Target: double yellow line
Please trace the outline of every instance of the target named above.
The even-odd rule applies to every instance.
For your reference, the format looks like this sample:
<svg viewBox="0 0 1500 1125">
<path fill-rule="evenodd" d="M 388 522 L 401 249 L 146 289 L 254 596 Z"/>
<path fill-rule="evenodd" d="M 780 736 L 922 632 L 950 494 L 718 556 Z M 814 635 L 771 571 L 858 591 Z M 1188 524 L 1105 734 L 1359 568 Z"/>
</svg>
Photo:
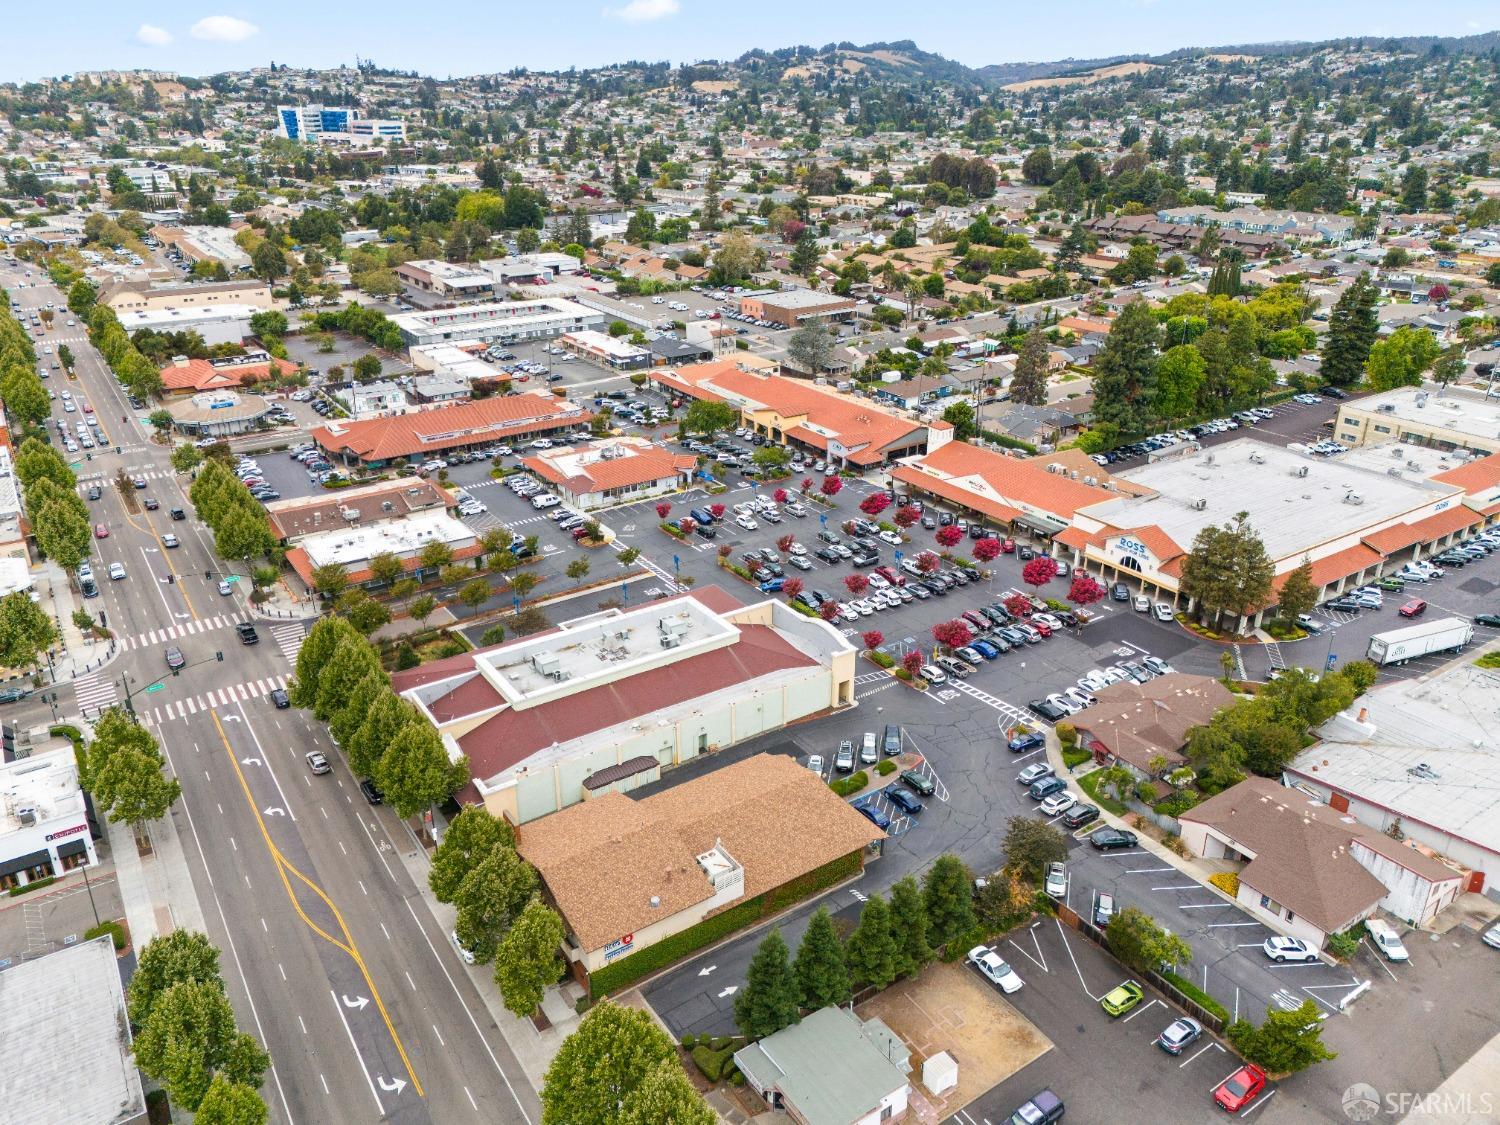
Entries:
<svg viewBox="0 0 1500 1125">
<path fill-rule="evenodd" d="M 217 712 L 213 710 L 212 717 L 231 764 L 291 903 L 297 914 L 312 931 L 349 956 L 358 967 L 404 1064 L 417 1096 L 425 1097 L 425 1093 L 364 960 L 337 906 L 327 894 L 283 855 L 271 837 L 237 757 L 232 748 Z M 337 922 L 341 937 L 334 936 L 310 918 L 302 908 L 291 882 L 292 877 L 303 884 L 327 905 Z"/>
</svg>

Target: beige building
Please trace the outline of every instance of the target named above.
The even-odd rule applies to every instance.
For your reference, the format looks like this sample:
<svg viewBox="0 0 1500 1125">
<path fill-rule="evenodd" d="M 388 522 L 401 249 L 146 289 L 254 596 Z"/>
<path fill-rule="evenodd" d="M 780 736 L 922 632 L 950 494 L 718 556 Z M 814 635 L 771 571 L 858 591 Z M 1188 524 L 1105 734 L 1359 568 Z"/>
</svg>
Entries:
<svg viewBox="0 0 1500 1125">
<path fill-rule="evenodd" d="M 1341 404 L 1333 438 L 1349 446 L 1390 442 L 1426 446 L 1445 451 L 1461 449 L 1487 454 L 1500 451 L 1500 399 L 1468 388 L 1440 388 L 1431 384 L 1421 387 L 1404 387 Z"/>
<path fill-rule="evenodd" d="M 151 286 L 143 282 L 122 282 L 106 287 L 99 296 L 99 302 L 108 306 L 117 313 L 209 308 L 225 305 L 253 307 L 259 309 L 272 309 L 271 289 L 266 283 L 256 280 L 245 280 L 194 284 Z"/>
<path fill-rule="evenodd" d="M 837 630 L 774 599 L 743 606 L 721 587 L 710 585 L 669 599 L 597 613 L 561 623 L 556 629 L 397 673 L 391 682 L 436 726 L 451 757 L 468 756 L 472 781 L 458 796 L 463 803 L 482 803 L 491 813 L 521 825 L 610 791 L 629 791 L 656 780 L 675 766 L 795 722 L 854 704 L 855 650 Z"/>
</svg>

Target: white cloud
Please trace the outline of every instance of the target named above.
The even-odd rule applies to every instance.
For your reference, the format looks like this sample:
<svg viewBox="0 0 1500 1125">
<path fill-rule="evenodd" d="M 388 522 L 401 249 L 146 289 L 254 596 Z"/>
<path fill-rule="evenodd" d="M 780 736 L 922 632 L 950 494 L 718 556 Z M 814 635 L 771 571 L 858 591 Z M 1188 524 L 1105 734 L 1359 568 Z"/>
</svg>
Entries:
<svg viewBox="0 0 1500 1125">
<path fill-rule="evenodd" d="M 606 14 L 626 22 L 647 22 L 659 20 L 678 14 L 680 7 L 679 0 L 631 0 L 622 7 L 615 9 L 607 9 Z"/>
<path fill-rule="evenodd" d="M 243 41 L 258 34 L 259 28 L 250 22 L 236 17 L 220 15 L 205 17 L 192 26 L 190 33 L 193 38 L 201 40 L 228 42 Z"/>
<path fill-rule="evenodd" d="M 135 37 L 137 42 L 149 46 L 165 46 L 173 42 L 174 36 L 166 29 L 150 24 L 142 24 L 137 31 Z"/>
</svg>

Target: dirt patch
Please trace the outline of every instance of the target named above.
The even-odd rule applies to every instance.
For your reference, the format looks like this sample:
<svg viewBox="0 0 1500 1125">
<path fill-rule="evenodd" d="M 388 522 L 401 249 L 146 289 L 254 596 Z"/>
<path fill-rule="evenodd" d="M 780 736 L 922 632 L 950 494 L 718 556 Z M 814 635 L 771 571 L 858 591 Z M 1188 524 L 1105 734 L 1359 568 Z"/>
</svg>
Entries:
<svg viewBox="0 0 1500 1125">
<path fill-rule="evenodd" d="M 1035 79 L 1009 84 L 1002 88 L 1007 91 L 1020 92 L 1035 89 L 1091 84 L 1115 78 L 1126 77 L 1147 72 L 1156 68 L 1157 64 L 1142 62 L 1130 62 L 1099 68 L 1086 74 L 1051 78 Z"/>
<path fill-rule="evenodd" d="M 1256 61 L 1256 56 L 1241 54 L 1214 53 L 1203 56 L 1208 59 L 1224 63 L 1245 62 L 1252 62 Z"/>
<path fill-rule="evenodd" d="M 739 84 L 737 80 L 700 80 L 692 83 L 692 88 L 698 92 L 708 94 L 721 94 L 738 88 Z"/>
<path fill-rule="evenodd" d="M 934 1121 L 948 1117 L 1052 1048 L 1052 1042 L 993 989 L 964 965 L 939 963 L 930 966 L 915 978 L 901 982 L 856 1008 L 861 1018 L 879 1017 L 911 1050 L 913 1087 L 938 1111 Z M 939 1097 L 920 1086 L 921 1066 L 926 1059 L 945 1051 L 958 1063 L 959 1084 Z"/>
</svg>

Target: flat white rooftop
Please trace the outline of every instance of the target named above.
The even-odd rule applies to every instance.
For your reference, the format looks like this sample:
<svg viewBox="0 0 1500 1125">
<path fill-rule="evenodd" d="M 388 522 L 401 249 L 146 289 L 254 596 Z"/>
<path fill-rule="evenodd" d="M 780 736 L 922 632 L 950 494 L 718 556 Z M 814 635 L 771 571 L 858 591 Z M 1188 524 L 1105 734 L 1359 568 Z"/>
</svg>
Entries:
<svg viewBox="0 0 1500 1125">
<path fill-rule="evenodd" d="M 85 810 L 83 795 L 78 782 L 76 765 L 70 754 L 48 754 L 37 757 L 23 758 L 0 765 L 0 837 L 32 826 L 22 821 L 22 810 L 34 809 L 33 822 L 38 823 L 54 820 L 73 814 L 81 816 Z"/>
<path fill-rule="evenodd" d="M 1186 551 L 1203 527 L 1226 524 L 1243 511 L 1273 560 L 1300 555 L 1317 546 L 1354 533 L 1381 529 L 1445 496 L 1456 494 L 1460 490 L 1407 475 L 1396 477 L 1341 460 L 1313 457 L 1247 437 L 1194 454 L 1166 459 L 1116 474 L 1120 478 L 1152 490 L 1152 495 L 1107 500 L 1081 509 L 1082 514 L 1118 528 L 1157 525 Z"/>
<path fill-rule="evenodd" d="M 374 525 L 352 526 L 311 535 L 298 544 L 305 549 L 314 567 L 332 563 L 345 566 L 363 562 L 382 552 L 390 552 L 400 556 L 408 556 L 419 552 L 431 542 L 442 542 L 454 548 L 474 541 L 474 533 L 466 524 L 443 513 L 432 512 Z"/>
<path fill-rule="evenodd" d="M 131 1121 L 145 1113 L 141 1080 L 132 1055 L 122 984 L 110 937 L 103 936 L 0 971 L 0 1100 L 5 1121 L 35 1123 L 84 1123 L 102 1125 Z"/>
<path fill-rule="evenodd" d="M 1388 441 L 1357 446 L 1336 457 L 1336 462 L 1394 477 L 1393 469 L 1408 477 L 1424 478 L 1443 473 L 1468 463 L 1469 457 L 1424 446 L 1396 441 Z"/>
<path fill-rule="evenodd" d="M 117 314 L 123 328 L 131 332 L 141 328 L 165 329 L 173 330 L 198 324 L 220 323 L 250 318 L 263 310 L 255 306 L 240 304 L 215 304 L 200 306 L 195 305 L 178 308 L 128 310 Z"/>
<path fill-rule="evenodd" d="M 1353 410 L 1366 415 L 1385 416 L 1426 427 L 1448 430 L 1460 435 L 1482 439 L 1493 445 L 1500 437 L 1500 397 L 1487 397 L 1484 393 L 1466 388 L 1446 388 L 1439 396 L 1436 384 L 1423 387 L 1402 387 L 1344 405 L 1344 411 Z"/>
<path fill-rule="evenodd" d="M 457 325 L 478 326 L 500 323 L 516 325 L 565 318 L 602 318 L 602 314 L 570 301 L 558 298 L 515 302 L 485 302 L 449 309 L 407 312 L 389 318 L 402 330 L 414 335 L 420 335 Z"/>
</svg>

